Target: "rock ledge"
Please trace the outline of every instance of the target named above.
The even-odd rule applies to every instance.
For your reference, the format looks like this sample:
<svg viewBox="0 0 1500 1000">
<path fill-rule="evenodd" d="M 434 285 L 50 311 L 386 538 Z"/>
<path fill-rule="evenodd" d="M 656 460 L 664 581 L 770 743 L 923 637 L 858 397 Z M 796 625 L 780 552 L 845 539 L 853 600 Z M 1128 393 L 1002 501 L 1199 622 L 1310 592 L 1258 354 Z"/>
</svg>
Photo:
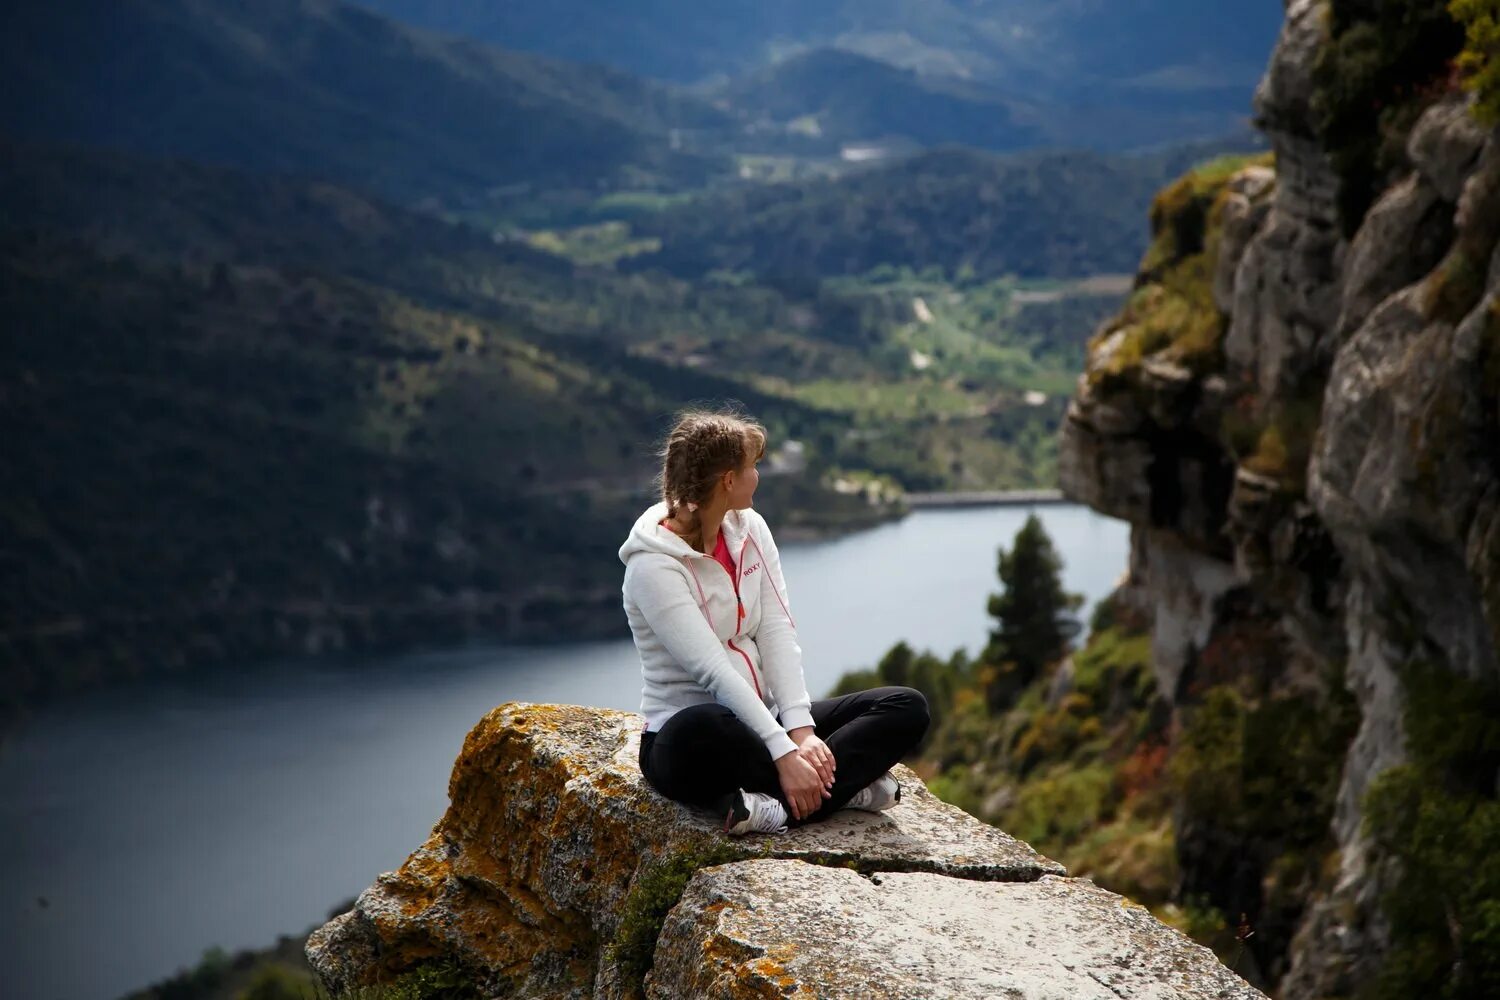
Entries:
<svg viewBox="0 0 1500 1000">
<path fill-rule="evenodd" d="M 1032 894 L 986 896 L 967 911 L 990 922 L 1009 912 L 1025 924 L 1038 899 L 1090 899 L 1103 891 L 1063 876 L 1063 868 L 1016 839 L 935 798 L 911 770 L 899 768 L 904 790 L 902 805 L 880 816 L 854 811 L 783 835 L 729 839 L 717 830 L 714 817 L 663 799 L 645 784 L 636 765 L 642 718 L 632 713 L 571 706 L 506 703 L 487 714 L 467 736 L 449 782 L 450 806 L 427 839 L 396 872 L 380 875 L 349 910 L 312 934 L 307 956 L 329 991 L 384 981 L 433 958 L 459 961 L 487 996 L 606 998 L 641 996 L 646 970 L 655 961 L 654 997 L 701 995 L 681 977 L 694 975 L 683 950 L 704 955 L 698 945 L 682 945 L 690 925 L 718 904 L 678 900 L 690 882 L 697 892 L 760 894 L 762 918 L 803 912 L 807 922 L 781 929 L 803 941 L 842 938 L 841 948 L 861 948 L 842 921 L 830 924 L 818 914 L 837 913 L 846 893 L 889 883 L 968 901 L 982 884 L 1034 885 Z M 1097 927 L 1123 953 L 1157 946 L 1175 934 L 1142 911 L 1129 919 L 1154 927 L 1157 939 Z M 908 900 L 879 919 L 911 922 L 912 935 L 930 934 Z M 1246 993 L 1159 992 L 1155 988 L 1117 996 L 1256 996 Z M 1191 960 L 1204 976 L 1228 973 L 1205 951 Z M 1061 996 L 1071 990 L 1060 983 L 1014 996 Z M 793 871 L 793 891 L 767 896 L 769 886 Z M 1057 918 L 1087 925 L 1090 911 L 1074 907 Z M 883 996 L 913 996 L 895 978 Z M 893 922 L 884 934 L 904 939 L 909 928 Z M 1035 928 L 1044 938 L 1063 926 L 1055 922 Z M 822 986 L 808 985 L 802 995 L 824 995 Z M 657 938 L 665 922 L 677 936 Z M 878 972 L 878 954 L 865 959 Z"/>
</svg>

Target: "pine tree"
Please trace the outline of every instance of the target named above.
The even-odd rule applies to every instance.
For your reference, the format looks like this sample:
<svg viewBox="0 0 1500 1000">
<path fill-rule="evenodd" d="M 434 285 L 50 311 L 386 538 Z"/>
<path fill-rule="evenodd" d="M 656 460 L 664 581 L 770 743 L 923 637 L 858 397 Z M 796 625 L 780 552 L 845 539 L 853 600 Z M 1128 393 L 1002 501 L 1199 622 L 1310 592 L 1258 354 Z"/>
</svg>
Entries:
<svg viewBox="0 0 1500 1000">
<path fill-rule="evenodd" d="M 1082 595 L 1064 592 L 1060 578 L 1062 563 L 1038 518 L 1033 513 L 1017 534 L 1011 550 L 999 549 L 998 570 L 1003 592 L 990 595 L 987 609 L 998 622 L 981 659 L 991 667 L 992 679 L 986 693 L 991 712 L 1006 711 L 1022 690 L 1043 673 L 1044 668 L 1062 656 L 1081 627 L 1073 613 L 1083 603 Z"/>
</svg>

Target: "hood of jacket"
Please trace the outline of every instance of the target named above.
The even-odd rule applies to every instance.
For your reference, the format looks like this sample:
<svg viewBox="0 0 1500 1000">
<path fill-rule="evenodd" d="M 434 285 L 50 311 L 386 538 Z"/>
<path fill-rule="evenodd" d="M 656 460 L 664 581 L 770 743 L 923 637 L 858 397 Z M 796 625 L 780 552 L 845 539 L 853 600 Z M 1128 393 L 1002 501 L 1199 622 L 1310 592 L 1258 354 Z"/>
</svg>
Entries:
<svg viewBox="0 0 1500 1000">
<path fill-rule="evenodd" d="M 619 552 L 620 561 L 627 564 L 633 555 L 643 552 L 653 552 L 666 554 L 681 558 L 695 555 L 708 558 L 703 552 L 696 550 L 673 531 L 658 522 L 667 516 L 667 503 L 659 501 L 646 510 L 637 518 Z M 739 542 L 748 530 L 748 520 L 741 511 L 728 511 L 723 519 L 720 529 L 731 552 L 739 552 Z"/>
</svg>

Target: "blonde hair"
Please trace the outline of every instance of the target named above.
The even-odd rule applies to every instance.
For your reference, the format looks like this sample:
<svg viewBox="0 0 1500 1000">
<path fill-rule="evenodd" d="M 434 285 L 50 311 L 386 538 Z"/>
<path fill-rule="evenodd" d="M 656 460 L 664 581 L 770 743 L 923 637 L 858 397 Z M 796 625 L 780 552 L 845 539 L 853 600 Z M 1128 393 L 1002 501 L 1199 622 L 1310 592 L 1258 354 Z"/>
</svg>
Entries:
<svg viewBox="0 0 1500 1000">
<path fill-rule="evenodd" d="M 742 469 L 752 454 L 757 461 L 764 456 L 767 434 L 761 424 L 733 410 L 693 410 L 682 411 L 658 454 L 663 461 L 659 479 L 662 499 L 667 504 L 669 516 L 690 524 L 691 530 L 685 539 L 696 548 L 702 547 L 698 508 L 712 498 L 717 479 L 727 471 Z"/>
</svg>

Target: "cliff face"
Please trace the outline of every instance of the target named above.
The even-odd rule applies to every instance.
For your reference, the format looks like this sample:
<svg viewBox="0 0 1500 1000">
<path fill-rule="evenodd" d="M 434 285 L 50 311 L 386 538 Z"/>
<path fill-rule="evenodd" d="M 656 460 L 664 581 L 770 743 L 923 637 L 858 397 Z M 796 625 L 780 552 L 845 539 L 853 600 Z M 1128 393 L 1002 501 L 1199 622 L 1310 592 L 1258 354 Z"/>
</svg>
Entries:
<svg viewBox="0 0 1500 1000">
<path fill-rule="evenodd" d="M 1219 963 L 1211 952 L 1157 921 L 1144 908 L 1065 872 L 1025 844 L 936 799 L 910 770 L 898 766 L 904 801 L 884 814 L 844 811 L 828 821 L 770 837 L 726 838 L 708 815 L 663 799 L 643 784 L 636 762 L 642 718 L 629 712 L 511 703 L 492 710 L 467 736 L 449 785 L 451 807 L 397 872 L 383 874 L 342 914 L 310 935 L 308 960 L 331 992 L 413 976 L 448 983 L 452 995 L 572 998 L 929 997 L 1163 997 L 1253 1000 L 1261 995 Z"/>
<path fill-rule="evenodd" d="M 1177 816 L 1181 888 L 1283 925 L 1261 947 L 1262 974 L 1288 998 L 1349 995 L 1411 943 L 1411 914 L 1390 915 L 1417 862 L 1392 845 L 1402 812 L 1388 803 L 1397 774 L 1413 778 L 1404 809 L 1418 811 L 1421 779 L 1468 810 L 1493 805 L 1497 762 L 1486 721 L 1500 669 L 1500 137 L 1474 123 L 1465 94 L 1447 86 L 1415 103 L 1404 149 L 1366 211 L 1350 213 L 1352 178 L 1330 136 L 1323 80 L 1340 21 L 1324 0 L 1294 0 L 1255 104 L 1275 160 L 1215 177 L 1201 173 L 1159 197 L 1152 222 L 1157 235 L 1126 313 L 1100 330 L 1064 423 L 1060 474 L 1065 493 L 1133 524 L 1131 577 L 1124 593 L 1153 612 L 1156 679 L 1180 726 L 1191 726 L 1213 688 L 1256 673 L 1263 703 L 1315 705 L 1314 725 L 1347 725 L 1349 735 L 1328 809 L 1327 839 L 1296 841 L 1211 817 Z M 1250 634 L 1270 655 L 1239 657 L 1229 639 Z M 1462 901 L 1449 900 L 1454 946 L 1467 934 Z M 1168 311 L 1182 287 L 1198 290 L 1200 309 Z M 1336 722 L 1345 690 L 1352 696 L 1358 721 Z M 1473 962 L 1456 981 L 1472 983 Z"/>
</svg>

